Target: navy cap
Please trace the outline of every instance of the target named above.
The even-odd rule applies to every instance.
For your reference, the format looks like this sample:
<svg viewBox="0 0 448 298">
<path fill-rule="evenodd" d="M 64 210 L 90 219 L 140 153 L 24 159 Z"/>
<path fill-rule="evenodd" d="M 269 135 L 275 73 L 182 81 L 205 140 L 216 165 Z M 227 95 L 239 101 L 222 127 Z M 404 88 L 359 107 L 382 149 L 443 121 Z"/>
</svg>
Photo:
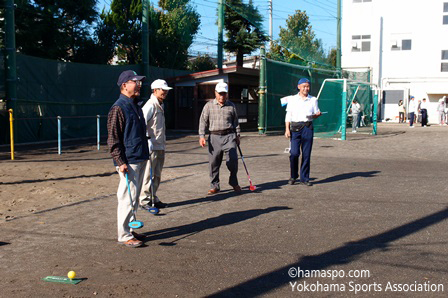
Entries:
<svg viewBox="0 0 448 298">
<path fill-rule="evenodd" d="M 414 96 L 410 96 L 410 99 L 416 98 Z"/>
<path fill-rule="evenodd" d="M 126 70 L 121 73 L 118 80 L 117 85 L 120 86 L 124 83 L 130 80 L 135 81 L 142 81 L 146 79 L 146 77 L 144 76 L 139 76 L 135 71 L 131 70 Z"/>
<path fill-rule="evenodd" d="M 310 83 L 309 79 L 305 78 L 301 78 L 298 82 L 298 85 L 300 85 L 304 83 L 306 83 L 310 84 Z"/>
</svg>

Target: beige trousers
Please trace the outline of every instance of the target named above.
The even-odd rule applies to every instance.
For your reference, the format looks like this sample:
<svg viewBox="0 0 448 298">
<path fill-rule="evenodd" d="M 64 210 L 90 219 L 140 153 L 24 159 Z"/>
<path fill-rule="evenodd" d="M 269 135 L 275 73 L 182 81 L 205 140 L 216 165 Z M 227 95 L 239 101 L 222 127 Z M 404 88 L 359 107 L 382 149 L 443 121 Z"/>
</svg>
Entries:
<svg viewBox="0 0 448 298">
<path fill-rule="evenodd" d="M 160 201 L 156 194 L 160 184 L 161 180 L 161 176 L 165 158 L 165 150 L 154 150 L 150 156 L 151 160 L 147 162 L 143 180 L 143 184 L 139 199 L 140 205 L 143 206 L 151 203 L 152 194 L 151 193 L 151 187 L 153 187 L 154 195 L 154 202 Z M 152 164 L 153 180 L 153 186 L 151 186 L 150 171 L 151 164 Z"/>
<path fill-rule="evenodd" d="M 116 167 L 120 178 L 119 186 L 117 192 L 118 203 L 117 210 L 118 241 L 122 242 L 134 238 L 132 234 L 131 235 L 132 230 L 128 225 L 130 221 L 134 220 L 131 205 L 125 173 L 120 172 L 118 167 Z M 138 202 L 138 195 L 141 190 L 144 173 L 147 161 L 146 161 L 135 164 L 128 164 L 128 174 L 129 186 L 135 211 L 137 212 Z"/>
</svg>

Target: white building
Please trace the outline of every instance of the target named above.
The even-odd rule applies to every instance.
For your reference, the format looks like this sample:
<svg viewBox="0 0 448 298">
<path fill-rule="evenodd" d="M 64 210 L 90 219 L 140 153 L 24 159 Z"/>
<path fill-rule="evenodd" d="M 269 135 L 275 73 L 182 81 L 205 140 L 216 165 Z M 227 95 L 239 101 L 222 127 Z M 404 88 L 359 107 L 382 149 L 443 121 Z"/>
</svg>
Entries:
<svg viewBox="0 0 448 298">
<path fill-rule="evenodd" d="M 436 104 L 439 99 L 448 93 L 448 0 L 430 0 L 424 1 L 402 0 L 343 0 L 342 31 L 342 56 L 341 65 L 344 70 L 359 71 L 371 70 L 371 82 L 378 85 L 383 91 L 381 95 L 381 119 L 395 119 L 398 115 L 398 100 L 403 99 L 405 103 L 411 94 L 418 100 L 425 98 L 430 100 L 429 122 L 437 122 Z"/>
</svg>

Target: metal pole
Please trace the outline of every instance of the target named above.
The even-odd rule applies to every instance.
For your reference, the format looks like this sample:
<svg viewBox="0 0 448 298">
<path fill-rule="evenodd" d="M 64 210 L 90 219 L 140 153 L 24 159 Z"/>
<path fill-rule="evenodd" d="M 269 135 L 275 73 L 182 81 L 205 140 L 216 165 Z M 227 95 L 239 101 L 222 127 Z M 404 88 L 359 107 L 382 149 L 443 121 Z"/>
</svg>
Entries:
<svg viewBox="0 0 448 298">
<path fill-rule="evenodd" d="M 61 155 L 61 117 L 59 116 L 57 116 L 58 128 L 58 154 Z"/>
<path fill-rule="evenodd" d="M 266 131 L 266 105 L 267 107 L 266 100 L 266 65 L 265 48 L 263 45 L 260 50 L 260 67 L 259 90 L 259 107 L 258 124 L 258 128 L 259 134 L 264 134 Z"/>
<path fill-rule="evenodd" d="M 346 105 L 347 95 L 347 82 L 344 78 L 343 83 L 342 104 L 341 102 L 342 106 L 341 122 L 341 140 L 346 140 L 346 128 L 347 114 L 346 109 L 347 103 Z"/>
<path fill-rule="evenodd" d="M 14 122 L 13 113 L 13 109 L 9 109 L 8 111 L 9 111 L 10 131 L 10 140 L 11 156 L 11 160 L 14 160 L 14 137 L 13 120 Z"/>
<path fill-rule="evenodd" d="M 342 77 L 341 74 L 341 29 L 342 16 L 341 18 L 341 0 L 338 0 L 337 3 L 337 46 L 336 65 L 337 70 L 340 74 L 340 77 Z"/>
<path fill-rule="evenodd" d="M 15 108 L 15 102 L 17 98 L 17 88 L 16 55 L 15 33 L 14 0 L 6 0 L 5 3 L 5 58 L 6 74 L 6 97 L 8 106 L 14 110 Z"/>
<path fill-rule="evenodd" d="M 269 0 L 269 27 L 270 45 L 270 50 L 272 50 L 273 40 L 273 5 L 272 0 Z"/>
<path fill-rule="evenodd" d="M 223 37 L 224 17 L 224 6 L 225 0 L 219 0 L 218 3 L 218 51 L 217 56 L 218 54 L 218 62 L 217 64 L 219 70 L 223 67 Z"/>
<path fill-rule="evenodd" d="M 150 5 L 149 0 L 142 0 L 142 6 L 143 4 L 142 13 L 142 57 L 143 71 L 143 75 L 149 78 L 150 73 L 149 68 L 149 9 Z M 143 81 L 141 96 L 143 100 L 147 100 L 149 97 L 149 79 Z"/>
<path fill-rule="evenodd" d="M 99 152 L 100 148 L 100 115 L 97 115 L 97 149 Z"/>
<path fill-rule="evenodd" d="M 377 118 L 378 100 L 378 90 L 379 89 L 375 88 L 375 93 L 373 101 L 373 128 L 372 135 L 377 135 Z"/>
</svg>

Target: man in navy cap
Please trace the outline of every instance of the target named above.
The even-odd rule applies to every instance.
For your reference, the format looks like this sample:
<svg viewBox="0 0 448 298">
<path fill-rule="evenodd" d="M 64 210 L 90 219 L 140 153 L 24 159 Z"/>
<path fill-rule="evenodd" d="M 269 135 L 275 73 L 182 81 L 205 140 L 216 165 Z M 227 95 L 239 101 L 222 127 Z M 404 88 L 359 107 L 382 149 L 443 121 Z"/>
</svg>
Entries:
<svg viewBox="0 0 448 298">
<path fill-rule="evenodd" d="M 410 113 L 409 112 L 410 127 L 413 128 L 414 126 L 415 110 L 416 109 L 415 104 L 415 100 L 414 96 L 410 96 L 409 102 L 409 106 L 408 109 Z"/>
<path fill-rule="evenodd" d="M 134 210 L 137 210 L 138 204 L 138 197 L 140 193 L 146 164 L 149 157 L 148 141 L 146 135 L 146 125 L 142 110 L 137 104 L 137 99 L 140 94 L 140 89 L 145 76 L 138 76 L 137 73 L 131 70 L 127 70 L 120 74 L 117 84 L 120 88 L 120 95 L 109 111 L 107 124 L 108 132 L 108 137 L 107 141 L 110 153 L 112 157 L 120 178 L 117 194 L 118 200 L 117 215 L 118 237 L 118 242 L 130 247 L 137 247 L 142 245 L 143 236 L 132 231 L 128 225 L 132 217 L 131 199 L 134 206 Z M 133 198 L 130 198 L 126 178 L 127 173 L 129 181 L 129 188 Z"/>
<path fill-rule="evenodd" d="M 296 96 L 291 96 L 288 100 L 286 111 L 285 124 L 285 137 L 290 139 L 291 143 L 290 154 L 290 175 L 289 184 L 293 185 L 299 177 L 299 167 L 298 160 L 301 152 L 302 156 L 302 160 L 300 170 L 300 184 L 311 186 L 313 184 L 309 181 L 310 167 L 310 162 L 314 133 L 312 121 L 321 115 L 318 105 L 317 98 L 309 95 L 310 87 L 310 80 L 303 78 L 298 81 L 298 88 L 299 92 Z"/>
</svg>

